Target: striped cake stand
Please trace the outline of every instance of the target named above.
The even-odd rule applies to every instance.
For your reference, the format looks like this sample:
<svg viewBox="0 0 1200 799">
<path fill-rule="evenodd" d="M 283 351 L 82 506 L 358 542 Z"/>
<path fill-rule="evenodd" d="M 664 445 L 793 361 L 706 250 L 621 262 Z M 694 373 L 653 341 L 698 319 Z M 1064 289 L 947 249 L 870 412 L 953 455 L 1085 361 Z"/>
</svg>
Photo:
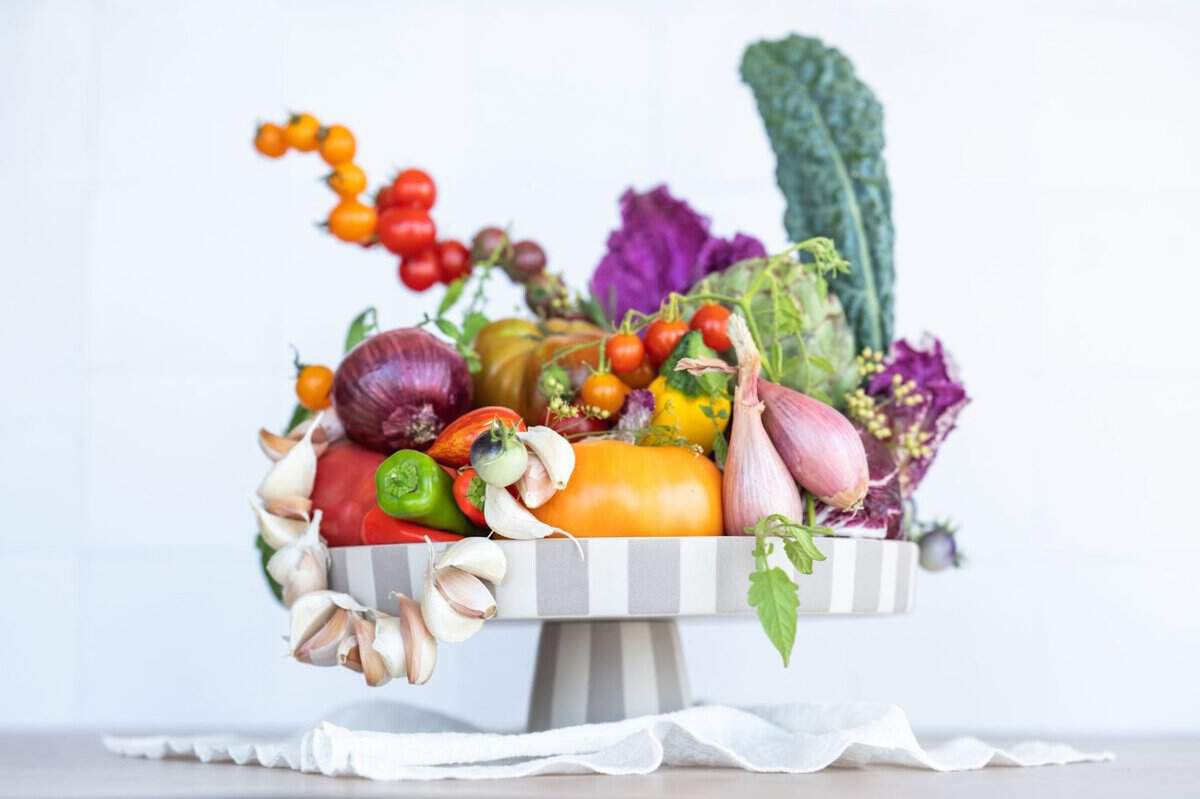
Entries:
<svg viewBox="0 0 1200 799">
<path fill-rule="evenodd" d="M 675 619 L 682 616 L 753 615 L 747 603 L 748 577 L 754 566 L 751 537 L 582 538 L 583 559 L 574 543 L 561 538 L 538 541 L 498 541 L 508 559 L 507 576 L 495 589 L 498 620 L 543 620 L 528 721 L 530 731 L 621 719 L 681 709 L 691 703 Z M 860 614 L 870 615 L 907 613 L 911 608 L 918 549 L 912 542 L 841 538 L 815 538 L 826 559 L 815 563 L 813 573 L 798 577 L 800 615 Z M 331 551 L 330 588 L 348 593 L 364 605 L 394 612 L 394 591 L 420 599 L 428 560 L 428 547 L 424 543 L 336 548 Z M 781 547 L 776 547 L 770 563 L 797 578 Z"/>
</svg>

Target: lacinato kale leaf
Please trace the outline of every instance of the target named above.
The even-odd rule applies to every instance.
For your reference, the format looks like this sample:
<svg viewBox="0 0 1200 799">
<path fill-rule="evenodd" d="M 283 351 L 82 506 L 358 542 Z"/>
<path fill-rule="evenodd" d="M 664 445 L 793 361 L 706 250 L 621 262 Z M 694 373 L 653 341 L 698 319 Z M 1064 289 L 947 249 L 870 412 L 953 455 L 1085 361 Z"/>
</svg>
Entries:
<svg viewBox="0 0 1200 799">
<path fill-rule="evenodd" d="M 843 55 L 814 38 L 793 35 L 779 41 L 761 41 L 747 48 L 741 64 L 741 77 L 751 87 L 777 160 L 776 178 L 787 200 L 785 227 L 792 241 L 802 241 L 818 235 L 832 238 L 852 267 L 849 273 L 832 276 L 829 283 L 840 300 L 855 333 L 858 350 L 867 347 L 886 352 L 892 336 L 894 264 L 890 190 L 883 153 L 883 109 L 869 88 L 856 77 L 852 63 Z"/>
</svg>

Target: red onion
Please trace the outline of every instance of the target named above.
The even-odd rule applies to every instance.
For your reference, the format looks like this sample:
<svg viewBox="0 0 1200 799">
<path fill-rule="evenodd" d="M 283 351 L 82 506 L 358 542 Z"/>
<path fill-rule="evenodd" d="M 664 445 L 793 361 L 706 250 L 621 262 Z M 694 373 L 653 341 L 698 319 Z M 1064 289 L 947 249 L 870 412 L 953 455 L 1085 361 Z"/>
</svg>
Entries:
<svg viewBox="0 0 1200 799">
<path fill-rule="evenodd" d="M 794 390 L 759 379 L 757 387 L 767 408 L 763 420 L 771 441 L 797 482 L 823 502 L 841 509 L 851 508 L 861 503 L 868 489 L 868 467 L 866 453 L 858 432 L 844 415 L 825 403 Z"/>
<path fill-rule="evenodd" d="M 334 408 L 350 439 L 368 448 L 390 453 L 400 449 L 425 449 L 432 443 L 443 427 L 469 409 L 472 389 L 468 367 L 463 359 L 453 348 L 418 328 L 401 328 L 380 333 L 363 341 L 345 357 L 336 372 L 333 389 Z"/>
<path fill-rule="evenodd" d="M 767 515 L 780 514 L 799 523 L 804 517 L 804 506 L 798 489 L 784 461 L 771 442 L 763 425 L 762 417 L 764 409 L 758 395 L 761 358 L 741 317 L 735 315 L 729 319 L 729 332 L 737 349 L 738 365 L 738 380 L 735 396 L 731 435 L 722 483 L 724 530 L 727 535 L 741 535 Z"/>
</svg>

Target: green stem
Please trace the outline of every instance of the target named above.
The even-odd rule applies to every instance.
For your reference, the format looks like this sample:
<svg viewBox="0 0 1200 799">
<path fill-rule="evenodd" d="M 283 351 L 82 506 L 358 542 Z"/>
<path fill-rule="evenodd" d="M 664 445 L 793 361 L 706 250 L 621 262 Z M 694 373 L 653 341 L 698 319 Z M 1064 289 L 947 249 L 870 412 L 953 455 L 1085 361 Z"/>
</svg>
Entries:
<svg viewBox="0 0 1200 799">
<path fill-rule="evenodd" d="M 811 491 L 805 491 L 806 517 L 806 523 L 809 528 L 813 528 L 816 526 L 815 505 L 815 501 L 814 496 Z"/>
</svg>

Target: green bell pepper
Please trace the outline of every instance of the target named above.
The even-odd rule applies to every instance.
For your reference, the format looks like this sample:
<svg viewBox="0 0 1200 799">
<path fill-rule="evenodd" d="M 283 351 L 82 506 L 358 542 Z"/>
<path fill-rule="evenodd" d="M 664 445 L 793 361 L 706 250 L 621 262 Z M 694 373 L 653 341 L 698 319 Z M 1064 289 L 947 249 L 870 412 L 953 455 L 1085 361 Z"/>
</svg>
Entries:
<svg viewBox="0 0 1200 799">
<path fill-rule="evenodd" d="M 389 457 L 378 467 L 375 479 L 378 504 L 382 511 L 390 516 L 437 529 L 464 535 L 476 535 L 481 532 L 460 510 L 453 495 L 453 478 L 427 454 L 413 450 L 400 450 Z"/>
</svg>

